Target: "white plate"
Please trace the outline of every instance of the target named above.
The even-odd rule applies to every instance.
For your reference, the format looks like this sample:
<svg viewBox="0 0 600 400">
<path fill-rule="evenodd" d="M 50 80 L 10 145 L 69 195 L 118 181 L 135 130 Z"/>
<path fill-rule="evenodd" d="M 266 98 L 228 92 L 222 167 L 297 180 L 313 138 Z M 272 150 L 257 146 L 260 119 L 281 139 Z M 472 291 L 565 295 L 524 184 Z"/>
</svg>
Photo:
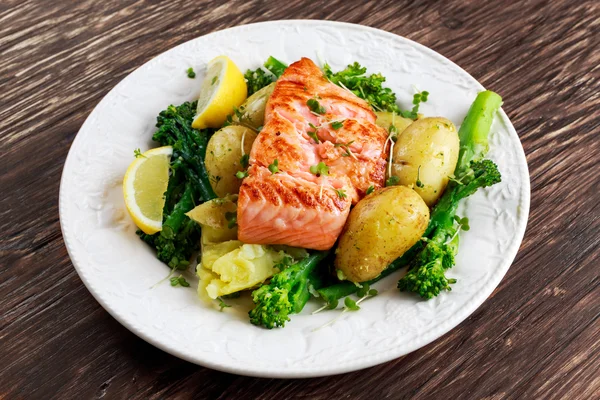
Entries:
<svg viewBox="0 0 600 400">
<path fill-rule="evenodd" d="M 430 91 L 429 101 L 420 108 L 425 115 L 449 117 L 458 126 L 482 86 L 462 69 L 430 49 L 390 33 L 358 25 L 321 21 L 277 21 L 237 27 L 213 33 L 187 42 L 158 56 L 133 72 L 108 93 L 85 121 L 70 150 L 63 172 L 60 194 L 60 213 L 61 225 L 68 252 L 83 282 L 103 307 L 123 325 L 148 342 L 178 357 L 207 367 L 239 374 L 269 377 L 310 377 L 342 373 L 375 365 L 401 356 L 426 345 L 455 327 L 481 305 L 499 283 L 516 255 L 525 230 L 529 207 L 529 178 L 525 156 L 516 132 L 503 110 L 498 113 L 491 134 L 489 157 L 496 161 L 503 176 L 502 182 L 469 198 L 461 207 L 460 214 L 470 217 L 471 230 L 462 234 L 457 264 L 447 275 L 458 279 L 452 291 L 427 302 L 396 290 L 397 275 L 379 282 L 380 295 L 362 303 L 361 311 L 344 314 L 331 325 L 317 329 L 340 315 L 338 310 L 309 315 L 318 305 L 310 303 L 302 315 L 295 315 L 284 329 L 265 330 L 251 325 L 245 313 L 229 309 L 222 313 L 205 306 L 196 296 L 195 289 L 171 288 L 168 282 L 150 288 L 170 271 L 155 258 L 154 252 L 135 235 L 135 227 L 126 213 L 122 198 L 121 181 L 136 148 L 146 149 L 155 146 L 151 141 L 156 115 L 168 105 L 194 99 L 198 92 L 206 63 L 215 56 L 225 54 L 231 57 L 241 69 L 257 68 L 270 54 L 288 63 L 306 56 L 318 62 L 328 61 L 336 71 L 356 60 L 373 72 L 381 72 L 404 106 L 409 107 L 415 88 Z M 188 79 L 184 71 L 191 66 L 199 73 L 195 80 Z"/>
</svg>

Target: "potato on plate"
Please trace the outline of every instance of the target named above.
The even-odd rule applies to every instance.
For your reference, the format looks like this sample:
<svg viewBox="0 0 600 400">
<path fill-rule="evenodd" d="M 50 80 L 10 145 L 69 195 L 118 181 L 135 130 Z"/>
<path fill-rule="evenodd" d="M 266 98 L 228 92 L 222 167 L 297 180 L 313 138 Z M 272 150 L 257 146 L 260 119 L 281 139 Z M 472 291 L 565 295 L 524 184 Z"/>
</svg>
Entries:
<svg viewBox="0 0 600 400">
<path fill-rule="evenodd" d="M 355 282 L 365 282 L 376 277 L 394 260 L 402 255 L 420 239 L 428 225 L 429 219 L 429 209 L 421 197 L 413 190 L 404 186 L 393 186 L 381 189 L 359 201 L 351 211 L 340 237 L 334 264 L 337 270 L 341 271 L 348 280 Z"/>
</svg>

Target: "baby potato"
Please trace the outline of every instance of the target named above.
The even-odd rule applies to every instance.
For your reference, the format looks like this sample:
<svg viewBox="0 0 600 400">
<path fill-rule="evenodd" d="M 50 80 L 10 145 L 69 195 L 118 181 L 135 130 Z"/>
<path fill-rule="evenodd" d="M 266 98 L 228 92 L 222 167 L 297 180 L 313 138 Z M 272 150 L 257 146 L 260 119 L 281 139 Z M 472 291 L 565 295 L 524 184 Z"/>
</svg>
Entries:
<svg viewBox="0 0 600 400">
<path fill-rule="evenodd" d="M 224 198 L 217 198 L 203 203 L 197 206 L 185 214 L 191 219 L 200 224 L 202 228 L 201 237 L 201 243 L 203 247 L 206 245 L 228 241 L 237 239 L 237 226 L 230 227 L 228 218 L 228 214 L 236 215 L 237 207 L 237 195 L 229 195 Z"/>
<path fill-rule="evenodd" d="M 347 279 L 354 282 L 365 282 L 376 277 L 394 260 L 402 255 L 419 240 L 427 228 L 429 221 L 429 209 L 420 196 L 413 190 L 404 186 L 391 186 L 379 190 L 363 199 L 351 210 L 349 217 L 341 234 L 334 264 L 337 269 L 343 272 Z"/>
<path fill-rule="evenodd" d="M 233 119 L 234 123 L 250 127 L 256 130 L 264 124 L 264 115 L 267 102 L 275 87 L 275 82 L 274 82 L 256 92 L 252 95 L 239 107 L 240 115 L 234 114 Z"/>
<path fill-rule="evenodd" d="M 455 126 L 449 119 L 438 117 L 427 117 L 415 121 L 400 134 L 394 146 L 391 174 L 399 178 L 399 183 L 413 188 L 423 199 L 428 206 L 433 206 L 444 191 L 448 182 L 448 177 L 453 174 L 458 159 L 459 147 L 459 137 Z"/>
<path fill-rule="evenodd" d="M 387 131 L 393 123 L 398 133 L 402 132 L 410 125 L 415 121 L 398 115 L 395 115 L 391 112 L 383 111 L 375 112 L 376 116 L 376 125 L 377 125 L 383 128 Z"/>
<path fill-rule="evenodd" d="M 212 188 L 219 197 L 224 197 L 228 194 L 237 194 L 241 185 L 241 180 L 235 176 L 236 172 L 246 169 L 239 164 L 242 156 L 241 146 L 243 137 L 244 154 L 249 154 L 253 143 L 257 135 L 254 131 L 246 127 L 232 125 L 223 128 L 216 132 L 211 138 L 208 143 L 205 161 L 206 168 L 209 175 Z"/>
</svg>

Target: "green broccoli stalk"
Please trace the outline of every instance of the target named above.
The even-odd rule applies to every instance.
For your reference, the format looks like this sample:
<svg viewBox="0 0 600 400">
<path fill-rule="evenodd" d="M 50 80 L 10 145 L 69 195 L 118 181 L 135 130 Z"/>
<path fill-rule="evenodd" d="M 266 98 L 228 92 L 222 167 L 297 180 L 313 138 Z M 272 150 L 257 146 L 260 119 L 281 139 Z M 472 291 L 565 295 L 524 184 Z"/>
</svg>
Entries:
<svg viewBox="0 0 600 400">
<path fill-rule="evenodd" d="M 285 323 L 290 320 L 289 315 L 300 312 L 303 308 L 310 297 L 309 288 L 311 272 L 315 269 L 321 260 L 327 256 L 328 252 L 316 252 L 290 266 L 284 266 L 283 270 L 272 277 L 270 283 L 263 285 L 252 293 L 252 296 L 255 306 L 249 313 L 251 323 L 255 325 L 262 326 L 269 329 L 276 327 L 284 327 Z"/>
<path fill-rule="evenodd" d="M 426 299 L 434 297 L 444 290 L 450 290 L 450 286 L 455 280 L 446 278 L 445 271 L 453 266 L 458 249 L 458 240 L 457 231 L 461 225 L 456 225 L 456 211 L 459 201 L 473 194 L 480 188 L 484 188 L 500 182 L 501 176 L 496 164 L 490 160 L 483 159 L 488 149 L 488 134 L 495 114 L 503 102 L 501 97 L 494 92 L 485 91 L 478 94 L 459 130 L 460 146 L 458 162 L 452 179 L 441 198 L 431 213 L 430 223 L 424 236 L 428 239 L 425 247 L 410 264 L 407 274 L 398 281 L 398 288 L 402 291 L 411 291 Z"/>
</svg>

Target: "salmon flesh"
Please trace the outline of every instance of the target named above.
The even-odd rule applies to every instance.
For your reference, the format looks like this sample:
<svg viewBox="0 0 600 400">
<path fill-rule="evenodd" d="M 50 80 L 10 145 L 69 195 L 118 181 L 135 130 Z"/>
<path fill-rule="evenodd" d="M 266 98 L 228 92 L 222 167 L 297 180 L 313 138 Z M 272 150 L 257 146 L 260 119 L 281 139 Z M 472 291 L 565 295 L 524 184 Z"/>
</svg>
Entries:
<svg viewBox="0 0 600 400">
<path fill-rule="evenodd" d="M 289 66 L 278 80 L 266 106 L 264 126 L 254 143 L 250 155 L 250 167 L 240 189 L 237 209 L 238 237 L 243 243 L 262 244 L 280 244 L 324 251 L 334 245 L 347 219 L 351 206 L 362 198 L 370 186 L 377 188 L 384 186 L 386 159 L 385 147 L 387 132 L 375 124 L 376 116 L 367 103 L 349 91 L 330 82 L 319 68 L 308 58 L 303 58 Z M 317 166 L 321 162 L 328 166 L 328 174 L 311 172 L 311 166 Z"/>
</svg>

